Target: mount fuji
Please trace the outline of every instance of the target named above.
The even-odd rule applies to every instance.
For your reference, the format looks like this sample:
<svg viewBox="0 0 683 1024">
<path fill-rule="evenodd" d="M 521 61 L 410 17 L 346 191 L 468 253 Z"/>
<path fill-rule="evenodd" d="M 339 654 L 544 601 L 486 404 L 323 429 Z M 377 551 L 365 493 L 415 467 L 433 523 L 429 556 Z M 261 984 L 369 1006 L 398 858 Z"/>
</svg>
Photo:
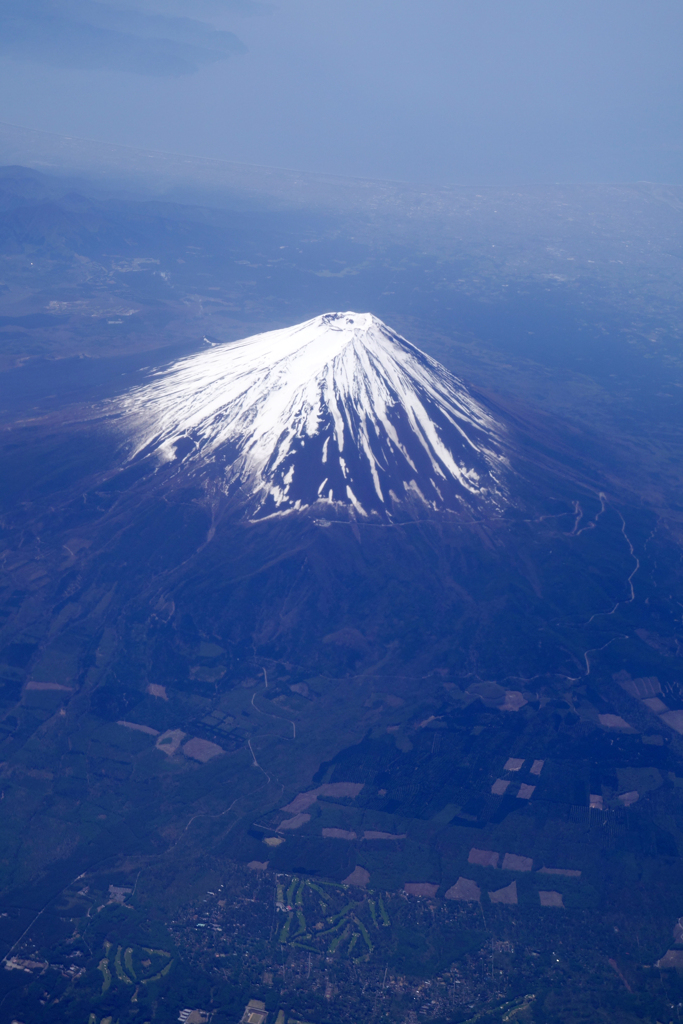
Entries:
<svg viewBox="0 0 683 1024">
<path fill-rule="evenodd" d="M 492 512 L 507 505 L 505 429 L 453 374 L 370 314 L 336 313 L 322 315 L 301 324 L 211 348 L 156 372 L 150 381 L 114 401 L 118 422 L 132 445 L 131 461 L 152 458 L 191 475 L 208 474 L 221 491 L 238 502 L 248 518 L 257 519 L 308 510 L 322 517 L 390 520 L 424 518 L 441 510 L 470 517 L 485 508 Z"/>
</svg>

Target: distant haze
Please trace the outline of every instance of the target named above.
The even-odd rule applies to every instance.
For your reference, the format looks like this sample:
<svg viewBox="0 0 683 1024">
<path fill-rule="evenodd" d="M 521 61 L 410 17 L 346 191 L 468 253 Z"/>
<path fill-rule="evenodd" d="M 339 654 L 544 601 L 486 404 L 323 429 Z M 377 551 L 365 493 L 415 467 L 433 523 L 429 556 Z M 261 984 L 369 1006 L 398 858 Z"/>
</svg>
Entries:
<svg viewBox="0 0 683 1024">
<path fill-rule="evenodd" d="M 539 0 L 216 0 L 4 0 L 0 9 L 0 88 L 4 97 L 2 120 L 33 129 L 168 152 L 336 174 L 430 182 L 489 184 L 567 181 L 683 181 L 683 63 L 680 59 L 683 15 L 681 0 L 573 0 L 562 4 Z"/>
</svg>

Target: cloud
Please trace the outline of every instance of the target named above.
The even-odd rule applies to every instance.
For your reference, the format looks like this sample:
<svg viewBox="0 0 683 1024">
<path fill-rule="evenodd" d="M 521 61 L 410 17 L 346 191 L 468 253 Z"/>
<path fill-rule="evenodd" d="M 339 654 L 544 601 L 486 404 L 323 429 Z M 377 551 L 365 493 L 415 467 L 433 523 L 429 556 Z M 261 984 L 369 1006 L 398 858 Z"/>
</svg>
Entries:
<svg viewBox="0 0 683 1024">
<path fill-rule="evenodd" d="M 246 48 L 233 32 L 216 30 L 212 25 L 195 19 L 128 9 L 95 0 L 5 0 L 0 9 L 0 56 L 66 68 L 122 71 L 145 75 L 177 77 L 197 72 L 202 66 L 224 60 L 233 55 L 246 52 Z"/>
<path fill-rule="evenodd" d="M 138 9 L 154 13 L 168 14 L 197 17 L 202 13 L 207 17 L 219 16 L 225 14 L 235 14 L 241 16 L 259 15 L 272 11 L 272 5 L 258 0 L 113 0 L 113 4 L 118 7 L 130 9 L 133 4 Z"/>
</svg>

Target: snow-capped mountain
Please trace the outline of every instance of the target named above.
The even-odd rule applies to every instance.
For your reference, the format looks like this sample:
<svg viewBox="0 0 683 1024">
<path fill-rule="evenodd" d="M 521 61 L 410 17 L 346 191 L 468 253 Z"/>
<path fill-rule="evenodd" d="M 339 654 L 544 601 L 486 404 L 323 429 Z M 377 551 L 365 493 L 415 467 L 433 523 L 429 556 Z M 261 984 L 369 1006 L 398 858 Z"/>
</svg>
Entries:
<svg viewBox="0 0 683 1024">
<path fill-rule="evenodd" d="M 437 510 L 471 513 L 483 507 L 500 507 L 506 503 L 504 429 L 449 371 L 371 315 L 350 312 L 325 314 L 302 324 L 214 347 L 154 373 L 152 380 L 116 402 L 123 426 L 134 442 L 133 459 L 154 455 L 165 462 L 174 461 L 191 472 L 212 465 L 224 491 L 240 500 L 251 518 L 308 509 L 323 517 L 415 518 Z"/>
</svg>

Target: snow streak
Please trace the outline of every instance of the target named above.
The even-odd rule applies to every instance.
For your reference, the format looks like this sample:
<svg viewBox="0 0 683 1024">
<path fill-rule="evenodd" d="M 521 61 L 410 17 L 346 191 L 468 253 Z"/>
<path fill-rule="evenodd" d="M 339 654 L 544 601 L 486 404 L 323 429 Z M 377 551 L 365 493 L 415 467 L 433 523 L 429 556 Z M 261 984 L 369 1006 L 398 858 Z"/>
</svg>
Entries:
<svg viewBox="0 0 683 1024">
<path fill-rule="evenodd" d="M 153 453 L 163 461 L 177 460 L 188 468 L 219 464 L 223 488 L 229 493 L 238 491 L 255 517 L 315 507 L 362 516 L 396 517 L 410 507 L 464 509 L 483 503 L 505 504 L 503 430 L 455 376 L 370 314 L 328 313 L 299 325 L 211 348 L 155 373 L 151 380 L 116 401 L 125 429 L 135 440 L 134 458 Z"/>
</svg>

